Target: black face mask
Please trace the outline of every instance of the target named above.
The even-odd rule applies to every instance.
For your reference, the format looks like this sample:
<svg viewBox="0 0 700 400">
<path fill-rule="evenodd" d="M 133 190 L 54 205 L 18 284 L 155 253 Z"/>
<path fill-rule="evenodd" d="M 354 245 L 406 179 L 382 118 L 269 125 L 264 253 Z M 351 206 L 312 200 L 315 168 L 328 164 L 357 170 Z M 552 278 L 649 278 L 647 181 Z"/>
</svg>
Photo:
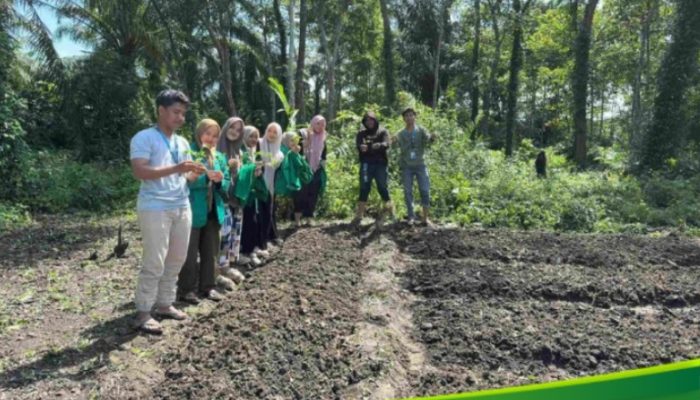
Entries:
<svg viewBox="0 0 700 400">
<path fill-rule="evenodd" d="M 377 130 L 378 130 L 379 124 L 377 120 L 375 119 L 370 117 L 370 118 L 365 118 L 365 120 L 363 120 L 363 125 L 368 132 L 372 135 L 376 134 Z M 371 118 L 374 121 L 374 127 L 370 129 L 366 124 L 367 120 Z"/>
</svg>

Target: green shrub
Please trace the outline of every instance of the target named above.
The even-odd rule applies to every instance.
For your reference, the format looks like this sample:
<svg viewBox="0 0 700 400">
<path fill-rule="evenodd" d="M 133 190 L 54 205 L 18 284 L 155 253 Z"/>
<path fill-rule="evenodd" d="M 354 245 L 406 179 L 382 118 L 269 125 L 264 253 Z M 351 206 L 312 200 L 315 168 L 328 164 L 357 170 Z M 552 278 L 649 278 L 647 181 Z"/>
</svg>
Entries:
<svg viewBox="0 0 700 400">
<path fill-rule="evenodd" d="M 106 211 L 115 208 L 119 209 L 130 206 L 135 200 L 139 182 L 133 178 L 128 164 L 121 161 L 97 163 L 78 163 L 71 153 L 39 151 L 33 152 L 25 159 L 26 167 L 23 173 L 21 191 L 15 200 L 29 207 L 32 211 L 47 212 L 51 213 L 82 210 L 93 211 Z"/>
<path fill-rule="evenodd" d="M 502 152 L 489 149 L 485 142 L 469 140 L 470 126 L 459 126 L 455 115 L 436 112 L 413 101 L 403 93 L 399 98 L 403 105 L 413 105 L 418 112 L 418 123 L 439 136 L 426 155 L 431 182 L 431 211 L 435 218 L 464 225 L 478 224 L 489 227 L 590 232 L 618 232 L 645 233 L 649 227 L 679 227 L 691 232 L 700 232 L 700 178 L 691 174 L 673 177 L 655 175 L 643 179 L 628 175 L 625 169 L 627 154 L 615 148 L 596 147 L 595 151 L 597 164 L 594 169 L 581 172 L 563 154 L 564 148 L 545 148 L 548 161 L 548 177 L 542 180 L 536 176 L 533 162 L 540 150 L 529 140 L 523 140 L 513 157 L 507 159 Z M 11 156 L 0 161 L 7 169 L 16 171 L 0 195 L 0 227 L 30 221 L 28 212 L 109 211 L 134 207 L 139 182 L 132 177 L 128 162 L 79 163 L 75 153 L 30 150 L 22 139 L 23 132 L 14 125 L 6 125 L 14 128 L 5 135 L 5 146 L 0 149 Z M 359 163 L 354 140 L 360 125 L 361 113 L 341 111 L 329 128 L 327 173 L 329 180 L 326 193 L 319 204 L 318 215 L 327 218 L 350 218 L 357 204 Z M 389 156 L 390 192 L 399 218 L 406 214 L 398 164 L 398 149 L 390 149 Z M 400 115 L 379 116 L 381 123 L 393 136 L 404 127 Z M 383 204 L 376 191 L 372 189 L 367 212 L 375 215 Z M 419 203 L 419 193 L 414 185 L 414 200 Z M 379 107 L 370 104 L 367 108 L 379 111 Z M 13 139 L 11 147 L 7 146 L 8 138 Z"/>
<path fill-rule="evenodd" d="M 2 232 L 11 229 L 15 229 L 28 224 L 32 222 L 30 214 L 26 206 L 8 204 L 10 203 L 0 202 L 0 232 Z"/>
<path fill-rule="evenodd" d="M 508 160 L 501 151 L 490 150 L 484 142 L 472 142 L 467 135 L 471 127 L 460 127 L 454 118 L 414 103 L 404 93 L 399 97 L 403 105 L 411 104 L 418 110 L 418 123 L 440 136 L 426 155 L 431 181 L 431 211 L 437 218 L 462 224 L 477 224 L 493 227 L 594 232 L 644 232 L 647 226 L 700 226 L 700 178 L 687 179 L 654 177 L 643 180 L 626 174 L 627 154 L 616 148 L 597 147 L 595 151 L 597 164 L 595 169 L 581 172 L 562 154 L 565 149 L 545 148 L 548 161 L 548 179 L 538 179 L 535 173 L 534 160 L 541 149 L 535 147 L 530 140 L 523 140 L 514 156 Z M 328 191 L 319 209 L 321 216 L 345 219 L 354 213 L 358 190 L 358 162 L 353 140 L 360 127 L 361 114 L 342 110 L 332 126 L 328 147 L 330 151 L 328 167 L 329 179 Z M 398 161 L 398 150 L 390 149 L 390 191 L 399 217 L 405 213 Z M 394 135 L 404 127 L 400 115 L 380 117 L 381 124 Z M 369 202 L 371 209 L 377 209 L 381 202 L 373 189 Z M 415 186 L 414 200 L 418 204 L 419 197 Z"/>
</svg>

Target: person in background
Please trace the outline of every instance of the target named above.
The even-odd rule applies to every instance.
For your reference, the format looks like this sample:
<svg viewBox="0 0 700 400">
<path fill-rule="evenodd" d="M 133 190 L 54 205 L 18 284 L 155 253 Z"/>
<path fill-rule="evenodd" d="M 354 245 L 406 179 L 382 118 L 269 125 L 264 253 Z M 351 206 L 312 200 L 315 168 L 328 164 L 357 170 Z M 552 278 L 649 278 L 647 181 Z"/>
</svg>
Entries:
<svg viewBox="0 0 700 400">
<path fill-rule="evenodd" d="M 310 182 L 303 185 L 300 191 L 295 194 L 294 199 L 294 212 L 295 226 L 300 227 L 302 217 L 307 218 L 313 218 L 319 199 L 324 193 L 327 182 L 327 176 L 325 167 L 327 150 L 326 143 L 326 139 L 328 135 L 326 131 L 326 121 L 324 117 L 320 115 L 316 115 L 311 120 L 309 129 L 301 129 L 301 151 L 310 166 L 313 176 Z"/>
<path fill-rule="evenodd" d="M 293 198 L 301 189 L 305 183 L 309 183 L 312 178 L 312 172 L 305 158 L 300 154 L 301 150 L 301 146 L 299 144 L 300 138 L 295 132 L 287 132 L 282 135 L 281 146 L 281 150 L 284 157 L 276 175 L 275 182 L 275 193 L 276 197 L 289 197 Z"/>
<path fill-rule="evenodd" d="M 179 288 L 182 300 L 192 304 L 199 304 L 199 297 L 194 288 L 198 287 L 199 295 L 213 301 L 220 301 L 224 298 L 216 289 L 216 272 L 220 243 L 220 231 L 224 218 L 230 181 L 228 165 L 224 155 L 216 151 L 216 147 L 220 133 L 220 128 L 217 122 L 211 119 L 204 119 L 196 126 L 195 141 L 190 150 L 195 154 L 194 161 L 202 163 L 206 168 L 206 172 L 189 183 L 190 192 L 189 196 L 192 212 L 192 224 L 186 261 L 179 275 Z M 197 261 L 199 256 L 199 266 Z"/>
<path fill-rule="evenodd" d="M 417 181 L 421 199 L 421 222 L 425 225 L 429 225 L 430 195 L 430 183 L 428 171 L 424 159 L 424 154 L 427 147 L 434 139 L 434 135 L 429 134 L 424 128 L 416 124 L 416 112 L 411 108 L 406 108 L 402 114 L 405 124 L 405 128 L 399 132 L 397 136 L 400 152 L 400 163 L 405 202 L 407 211 L 407 217 L 409 224 L 415 223 L 415 216 L 413 202 L 413 181 L 415 176 Z"/>
<path fill-rule="evenodd" d="M 241 160 L 243 141 L 243 132 L 244 124 L 242 119 L 237 117 L 230 117 L 224 125 L 216 149 L 226 157 L 231 181 L 228 199 L 228 206 L 225 210 L 224 222 L 221 229 L 221 244 L 219 258 L 219 268 L 221 275 L 232 279 L 236 284 L 240 284 L 246 277 L 230 265 L 245 265 L 251 262 L 250 258 L 240 256 L 240 242 L 242 222 L 242 208 L 237 199 L 233 194 L 241 165 Z"/>
<path fill-rule="evenodd" d="M 175 132 L 184 124 L 189 101 L 186 95 L 177 90 L 164 90 L 157 95 L 156 102 L 158 119 L 156 125 L 137 133 L 132 139 L 130 145 L 130 156 L 133 175 L 141 181 L 137 203 L 138 220 L 143 240 L 142 262 L 135 294 L 135 303 L 138 312 L 134 322 L 135 326 L 142 331 L 151 334 L 162 334 L 162 325 L 152 317 L 152 310 L 158 316 L 180 320 L 187 318 L 185 313 L 173 307 L 176 296 L 178 275 L 186 259 L 192 220 L 192 215 L 188 195 L 187 181 L 197 179 L 206 172 L 203 166 L 192 161 L 187 152 L 190 144 Z"/>
<path fill-rule="evenodd" d="M 368 111 L 363 117 L 362 122 L 364 129 L 358 132 L 356 136 L 356 146 L 359 153 L 360 169 L 360 192 L 356 215 L 352 222 L 353 225 L 359 225 L 364 217 L 366 209 L 366 205 L 372 185 L 372 181 L 376 182 L 378 192 L 384 203 L 384 209 L 377 222 L 381 223 L 386 213 L 393 218 L 393 208 L 388 189 L 388 161 L 387 152 L 390 146 L 390 141 L 388 133 L 380 124 L 374 112 Z"/>
<path fill-rule="evenodd" d="M 275 181 L 277 172 L 284 158 L 284 156 L 281 150 L 282 128 L 278 123 L 273 122 L 268 125 L 262 138 L 260 141 L 259 148 L 263 164 L 263 178 L 269 194 L 267 201 L 261 202 L 264 213 L 261 222 L 261 228 L 265 237 L 264 247 L 258 251 L 258 255 L 264 257 L 268 257 L 269 253 L 267 248 L 269 242 L 275 246 L 280 246 L 282 242 L 278 234 L 275 213 Z"/>
<path fill-rule="evenodd" d="M 262 177 L 263 167 L 262 157 L 259 153 L 259 141 L 260 135 L 258 129 L 253 126 L 244 126 L 242 162 L 235 188 L 235 195 L 243 208 L 241 240 L 240 249 L 241 255 L 250 258 L 253 266 L 262 264 L 257 252 L 266 247 L 267 239 L 262 230 L 263 210 L 263 202 L 267 202 L 269 195 L 265 183 Z"/>
</svg>

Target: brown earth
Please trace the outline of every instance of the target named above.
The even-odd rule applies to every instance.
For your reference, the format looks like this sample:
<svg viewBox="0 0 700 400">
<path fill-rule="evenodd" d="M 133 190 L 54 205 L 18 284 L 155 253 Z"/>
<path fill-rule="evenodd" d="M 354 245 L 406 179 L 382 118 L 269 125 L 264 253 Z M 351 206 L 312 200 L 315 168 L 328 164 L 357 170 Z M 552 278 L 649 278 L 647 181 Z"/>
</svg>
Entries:
<svg viewBox="0 0 700 400">
<path fill-rule="evenodd" d="M 130 245 L 126 258 L 108 258 L 119 221 L 115 218 L 45 217 L 28 229 L 0 236 L 0 373 L 0 399 L 35 398 L 220 398 L 243 399 L 392 398 L 465 391 L 569 378 L 690 359 L 699 356 L 700 248 L 694 239 L 670 235 L 658 238 L 614 235 L 576 235 L 448 228 L 418 228 L 396 223 L 379 231 L 369 224 L 356 231 L 341 222 L 294 231 L 266 265 L 245 272 L 249 278 L 221 304 L 207 303 L 185 309 L 192 318 L 183 322 L 165 321 L 166 333 L 161 337 L 142 336 L 130 329 L 133 290 L 141 251 L 138 228 L 131 216 L 123 222 Z M 88 259 L 97 250 L 98 260 Z"/>
</svg>

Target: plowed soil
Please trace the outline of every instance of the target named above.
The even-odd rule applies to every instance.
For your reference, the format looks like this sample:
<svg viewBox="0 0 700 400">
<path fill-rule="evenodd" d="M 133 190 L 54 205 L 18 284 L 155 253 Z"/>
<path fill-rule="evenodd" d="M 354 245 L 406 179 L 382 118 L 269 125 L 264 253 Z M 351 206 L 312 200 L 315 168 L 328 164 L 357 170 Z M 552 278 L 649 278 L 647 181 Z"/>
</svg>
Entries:
<svg viewBox="0 0 700 400">
<path fill-rule="evenodd" d="M 497 230 L 468 230 L 444 227 L 423 228 L 397 223 L 380 229 L 368 224 L 357 230 L 343 223 L 304 228 L 288 235 L 285 242 L 262 267 L 244 271 L 249 278 L 222 302 L 185 308 L 191 318 L 183 322 L 166 321 L 163 337 L 146 337 L 129 330 L 130 301 L 140 253 L 138 231 L 129 224 L 130 255 L 125 259 L 100 262 L 87 274 L 78 273 L 76 261 L 88 257 L 94 248 L 110 248 L 108 236 L 79 242 L 80 250 L 40 258 L 22 250 L 22 235 L 5 235 L 3 247 L 14 243 L 17 257 L 2 263 L 0 287 L 10 295 L 2 309 L 6 322 L 0 324 L 0 398 L 127 398 L 318 399 L 393 398 L 460 392 L 572 378 L 691 359 L 700 356 L 700 247 L 695 239 L 676 236 L 571 235 Z M 81 289 L 60 292 L 84 305 L 80 308 L 67 308 L 67 300 L 51 289 L 57 272 Z M 41 287 L 47 278 L 50 283 L 29 302 L 23 295 L 30 282 Z M 112 306 L 91 307 L 105 293 L 112 295 Z M 118 280 L 119 288 L 102 294 L 100 285 L 113 287 Z M 86 317 L 100 311 L 101 319 Z M 25 312 L 23 320 L 12 319 Z"/>
</svg>

